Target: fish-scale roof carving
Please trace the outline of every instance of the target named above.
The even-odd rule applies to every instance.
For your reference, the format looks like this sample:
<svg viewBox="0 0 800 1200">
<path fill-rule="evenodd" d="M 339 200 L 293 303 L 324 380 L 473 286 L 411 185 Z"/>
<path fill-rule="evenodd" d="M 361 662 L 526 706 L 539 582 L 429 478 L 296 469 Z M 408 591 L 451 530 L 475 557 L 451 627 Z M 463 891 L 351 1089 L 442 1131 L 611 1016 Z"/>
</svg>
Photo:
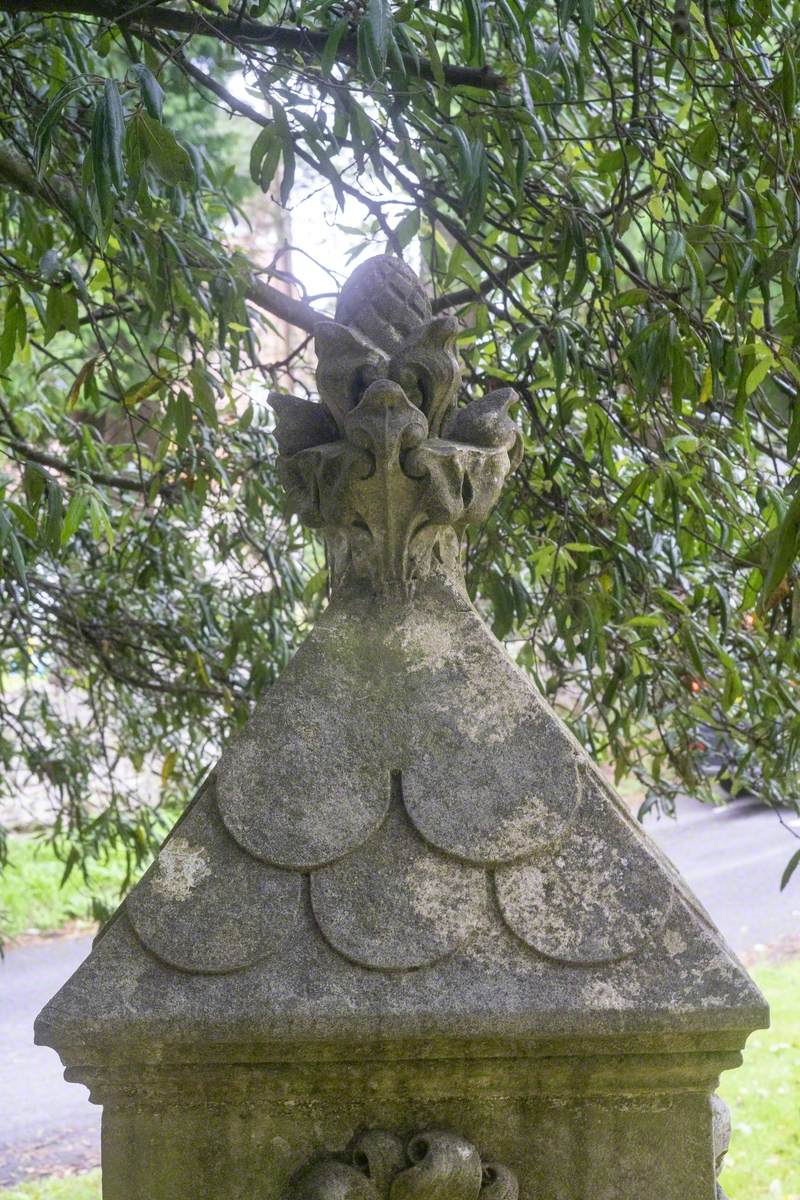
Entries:
<svg viewBox="0 0 800 1200">
<path fill-rule="evenodd" d="M 128 900 L 133 927 L 152 952 L 176 967 L 197 972 L 240 969 L 276 952 L 300 905 L 300 875 L 309 874 L 311 909 L 324 939 L 344 957 L 377 970 L 405 970 L 432 964 L 459 949 L 489 911 L 532 949 L 557 960 L 593 963 L 629 956 L 661 927 L 671 906 L 674 885 L 640 837 L 607 802 L 575 743 L 472 612 L 462 610 L 437 619 L 438 603 L 418 601 L 383 607 L 382 616 L 331 608 L 239 737 L 224 753 L 209 792 L 178 827 L 153 869 Z M 373 669 L 382 646 L 394 662 L 391 673 Z M 348 690 L 340 690 L 341 674 L 352 655 Z M 185 929 L 194 920 L 194 963 Z"/>
</svg>

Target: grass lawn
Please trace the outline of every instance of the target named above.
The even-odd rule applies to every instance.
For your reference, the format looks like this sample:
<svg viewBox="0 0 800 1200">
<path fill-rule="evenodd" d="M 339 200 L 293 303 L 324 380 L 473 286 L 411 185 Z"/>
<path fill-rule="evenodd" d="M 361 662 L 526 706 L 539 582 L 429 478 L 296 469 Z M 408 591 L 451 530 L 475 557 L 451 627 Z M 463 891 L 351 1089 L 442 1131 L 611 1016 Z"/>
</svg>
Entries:
<svg viewBox="0 0 800 1200">
<path fill-rule="evenodd" d="M 36 1182 L 21 1184 L 14 1188 L 0 1191 L 1 1200 L 101 1200 L 101 1178 L 99 1169 L 81 1175 L 44 1179 Z"/>
<path fill-rule="evenodd" d="M 93 864 L 90 883 L 86 881 L 78 868 L 72 872 L 62 889 L 60 883 L 64 873 L 64 864 L 56 858 L 52 846 L 34 835 L 12 835 L 9 839 L 9 863 L 0 875 L 0 940 L 13 940 L 21 935 L 53 932 L 75 920 L 91 921 L 96 917 L 98 905 L 113 912 L 119 902 L 121 887 L 125 878 L 125 857 L 122 851 L 105 862 Z"/>
<path fill-rule="evenodd" d="M 743 1067 L 722 1076 L 720 1093 L 732 1109 L 733 1136 L 721 1183 L 731 1200 L 800 1200 L 800 957 L 775 965 L 763 964 L 752 968 L 752 974 L 771 1006 L 772 1028 L 752 1034 L 746 1049 Z"/>
</svg>

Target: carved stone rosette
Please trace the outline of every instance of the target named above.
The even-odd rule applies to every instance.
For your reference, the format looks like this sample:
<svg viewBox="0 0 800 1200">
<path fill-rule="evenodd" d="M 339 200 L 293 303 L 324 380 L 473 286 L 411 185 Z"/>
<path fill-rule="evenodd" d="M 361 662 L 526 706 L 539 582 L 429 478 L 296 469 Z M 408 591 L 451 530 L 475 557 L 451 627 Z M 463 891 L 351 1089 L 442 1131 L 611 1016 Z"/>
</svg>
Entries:
<svg viewBox="0 0 800 1200">
<path fill-rule="evenodd" d="M 461 535 L 468 524 L 483 521 L 495 503 L 508 473 L 518 465 L 522 452 L 521 437 L 507 410 L 517 398 L 512 388 L 502 388 L 455 411 L 461 373 L 453 348 L 459 327 L 455 317 L 433 317 L 429 301 L 414 273 L 397 259 L 378 256 L 356 270 L 342 289 L 334 321 L 322 323 L 316 331 L 320 404 L 273 392 L 269 400 L 276 412 L 280 470 L 292 508 L 307 525 L 325 531 L 335 584 L 353 576 L 379 588 L 399 584 L 405 592 L 436 569 L 452 575 L 459 560 Z"/>
<path fill-rule="evenodd" d="M 519 1191 L 516 1175 L 500 1164 L 483 1162 L 475 1146 L 462 1136 L 442 1130 L 429 1130 L 415 1134 L 404 1141 L 395 1134 L 378 1128 L 357 1134 L 344 1154 L 317 1157 L 295 1176 L 289 1192 L 289 1200 L 480 1200 L 517 1200 Z"/>
</svg>

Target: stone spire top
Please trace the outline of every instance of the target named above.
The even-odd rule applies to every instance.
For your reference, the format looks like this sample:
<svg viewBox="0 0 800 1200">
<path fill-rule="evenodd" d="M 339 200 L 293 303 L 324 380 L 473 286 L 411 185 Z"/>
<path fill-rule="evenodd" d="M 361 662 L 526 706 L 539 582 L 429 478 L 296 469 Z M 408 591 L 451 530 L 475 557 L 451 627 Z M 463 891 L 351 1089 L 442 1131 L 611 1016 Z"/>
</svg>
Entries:
<svg viewBox="0 0 800 1200">
<path fill-rule="evenodd" d="M 335 320 L 317 328 L 319 404 L 275 393 L 270 398 L 276 412 L 281 471 L 293 509 L 307 525 L 324 530 L 330 553 L 335 587 L 349 580 L 366 580 L 381 590 L 397 585 L 406 592 L 432 572 L 457 574 L 461 535 L 468 524 L 483 521 L 498 498 L 506 476 L 521 460 L 521 437 L 507 410 L 517 397 L 510 387 L 498 390 L 455 411 L 461 372 L 453 348 L 459 327 L 455 317 L 433 317 L 428 299 L 414 273 L 398 259 L 382 256 L 367 261 L 354 272 L 340 294 Z"/>
</svg>

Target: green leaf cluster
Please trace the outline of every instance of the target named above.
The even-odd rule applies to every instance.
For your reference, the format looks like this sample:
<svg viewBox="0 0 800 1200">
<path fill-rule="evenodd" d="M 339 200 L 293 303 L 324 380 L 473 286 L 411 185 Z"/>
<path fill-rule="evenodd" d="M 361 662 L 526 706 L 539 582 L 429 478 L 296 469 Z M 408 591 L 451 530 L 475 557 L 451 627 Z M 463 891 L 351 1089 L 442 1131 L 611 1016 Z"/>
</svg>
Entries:
<svg viewBox="0 0 800 1200">
<path fill-rule="evenodd" d="M 306 336 L 331 295 L 297 308 L 303 333 L 286 335 L 284 297 L 303 258 L 306 197 L 325 196 L 351 254 L 387 251 L 419 258 L 438 310 L 459 313 L 466 396 L 500 382 L 518 388 L 527 457 L 496 514 L 468 539 L 468 582 L 475 601 L 594 755 L 637 777 L 648 804 L 668 804 L 679 789 L 712 798 L 700 745 L 708 729 L 731 751 L 733 787 L 756 784 L 765 803 L 788 804 L 798 795 L 800 640 L 800 223 L 797 104 L 798 4 L 759 0 L 671 7 L 644 0 L 621 7 L 599 0 L 404 3 L 307 0 L 278 17 L 261 3 L 234 26 L 210 11 L 202 33 L 179 35 L 158 9 L 121 27 L 71 12 L 66 0 L 44 16 L 19 1 L 0 17 L 0 454 L 1 669 L 7 682 L 0 751 L 8 780 L 24 767 L 57 799 L 67 841 L 78 848 L 134 837 L 141 805 L 119 766 L 152 767 L 171 796 L 183 796 L 286 659 L 326 593 L 320 549 L 284 518 L 263 394 L 269 385 L 310 393 L 313 359 Z M 56 685 L 81 699 L 69 721 L 57 719 Z"/>
</svg>

